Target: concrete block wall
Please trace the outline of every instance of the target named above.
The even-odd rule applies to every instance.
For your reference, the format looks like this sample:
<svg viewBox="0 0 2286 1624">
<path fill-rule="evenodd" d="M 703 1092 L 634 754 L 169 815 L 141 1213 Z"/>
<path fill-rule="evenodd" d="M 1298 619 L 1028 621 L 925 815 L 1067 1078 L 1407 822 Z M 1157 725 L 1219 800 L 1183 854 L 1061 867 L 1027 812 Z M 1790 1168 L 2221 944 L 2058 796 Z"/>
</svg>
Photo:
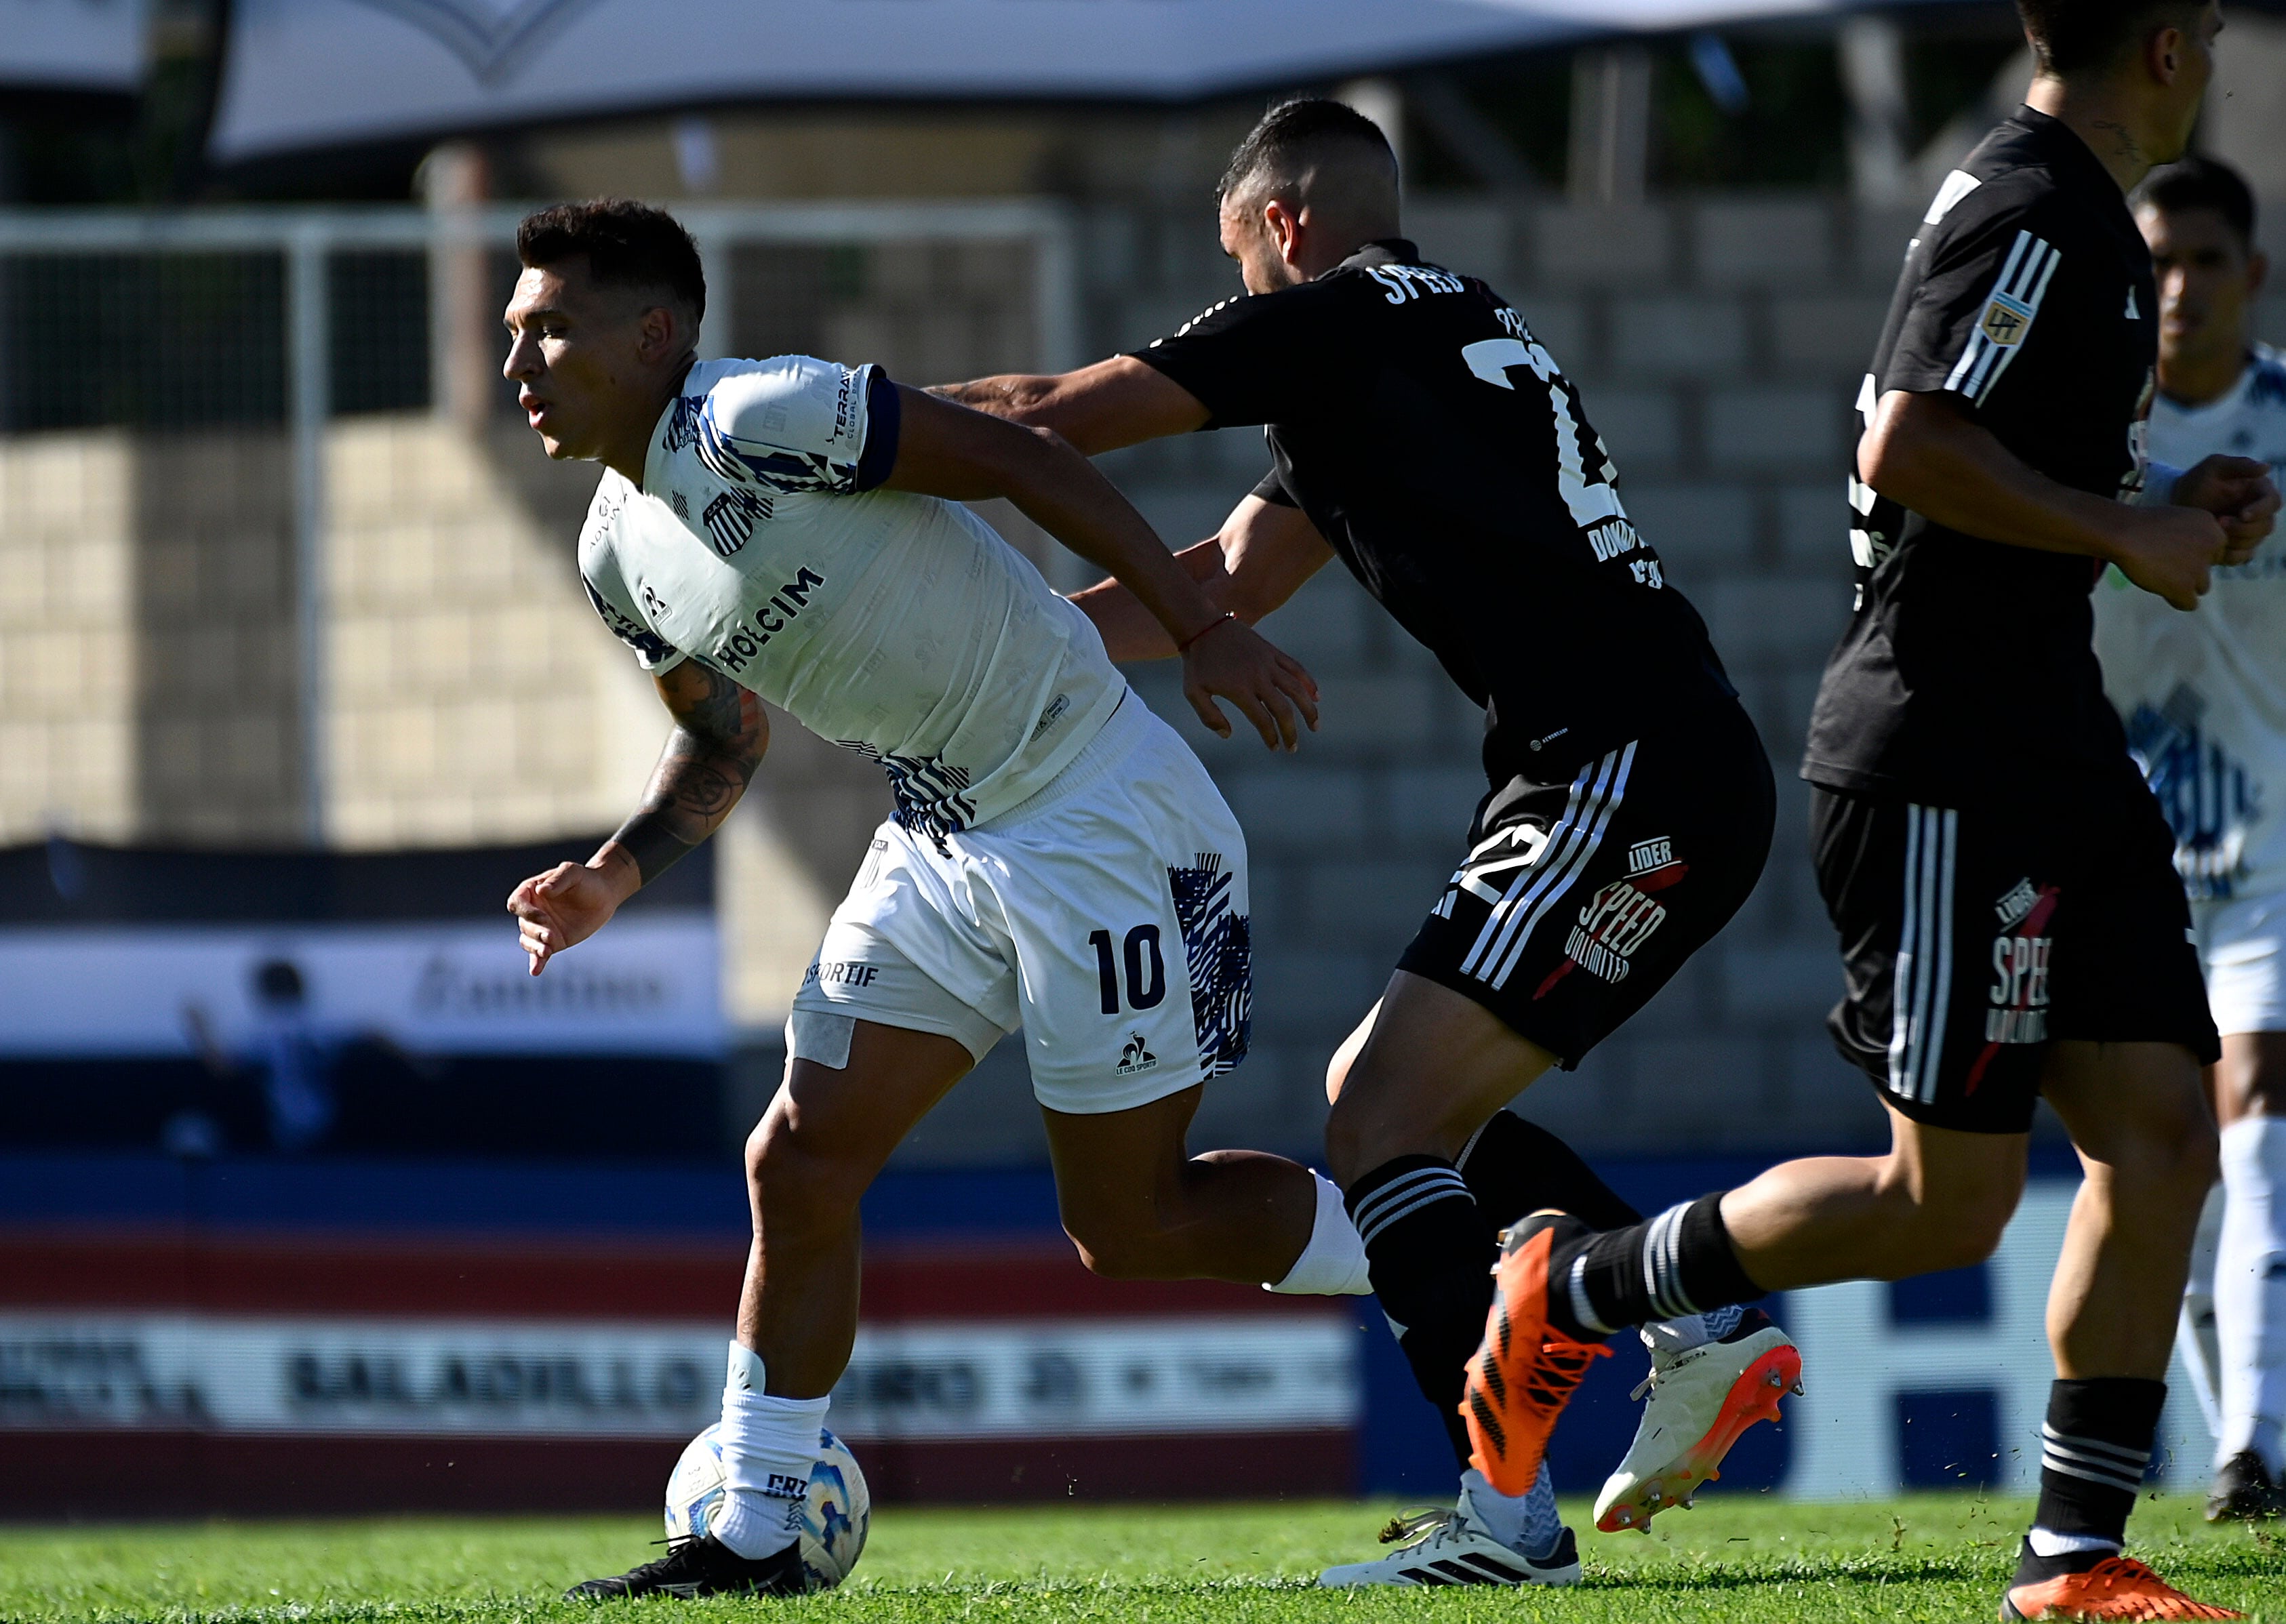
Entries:
<svg viewBox="0 0 2286 1624">
<path fill-rule="evenodd" d="M 291 555 L 282 445 L 275 435 L 217 432 L 144 437 L 98 430 L 0 441 L 0 840 L 27 840 L 56 829 L 98 839 L 262 843 L 292 840 L 297 814 Z"/>
<path fill-rule="evenodd" d="M 0 443 L 0 840 L 34 840 L 59 825 L 117 840 L 134 825 L 139 780 L 135 720 L 138 655 L 134 633 L 131 450 L 123 434 L 38 438 Z"/>
<path fill-rule="evenodd" d="M 595 476 L 593 468 L 550 466 L 529 443 L 473 438 L 440 418 L 409 414 L 348 420 L 329 438 L 329 828 L 336 843 L 363 847 L 502 842 L 613 827 L 635 795 L 664 729 L 649 724 L 650 686 L 631 661 L 615 661 L 578 583 L 572 549 Z"/>
<path fill-rule="evenodd" d="M 295 636 L 293 543 L 288 453 L 281 435 L 223 432 L 147 438 L 135 446 L 136 620 L 139 792 L 145 839 L 161 841 L 285 843 L 298 833 L 301 745 L 296 698 L 300 674 Z"/>
</svg>

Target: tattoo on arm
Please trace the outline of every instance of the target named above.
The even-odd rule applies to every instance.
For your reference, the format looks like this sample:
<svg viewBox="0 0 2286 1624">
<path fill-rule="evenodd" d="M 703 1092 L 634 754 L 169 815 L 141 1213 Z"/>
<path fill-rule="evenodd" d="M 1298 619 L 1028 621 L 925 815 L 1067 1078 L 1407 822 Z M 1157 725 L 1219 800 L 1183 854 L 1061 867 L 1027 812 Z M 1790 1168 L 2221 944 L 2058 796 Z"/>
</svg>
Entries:
<svg viewBox="0 0 2286 1624">
<path fill-rule="evenodd" d="M 768 722 L 756 695 L 692 660 L 659 680 L 660 691 L 676 721 L 640 808 L 611 838 L 635 861 L 643 883 L 649 883 L 710 836 L 737 803 L 768 746 Z"/>
</svg>

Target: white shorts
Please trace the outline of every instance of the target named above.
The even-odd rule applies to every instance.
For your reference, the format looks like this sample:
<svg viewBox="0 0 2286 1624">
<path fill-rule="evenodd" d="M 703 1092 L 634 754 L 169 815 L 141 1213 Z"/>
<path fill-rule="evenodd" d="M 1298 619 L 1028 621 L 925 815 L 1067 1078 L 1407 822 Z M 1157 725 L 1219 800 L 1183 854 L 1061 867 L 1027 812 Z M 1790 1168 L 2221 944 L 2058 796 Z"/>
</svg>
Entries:
<svg viewBox="0 0 2286 1624">
<path fill-rule="evenodd" d="M 1250 943 L 1245 848 L 1240 826 L 1197 758 L 1171 729 L 1131 694 L 1082 753 L 1038 795 L 981 826 L 937 839 L 883 823 L 795 997 L 788 1029 L 790 1052 L 832 1066 L 846 1065 L 850 1017 L 955 1037 L 981 1059 L 999 1037 L 1021 1027 L 1037 1100 L 1057 1112 L 1100 1115 L 1143 1106 L 1233 1068 L 1246 1053 L 1250 1013 Z"/>
<path fill-rule="evenodd" d="M 2272 893 L 2255 896 L 2193 903 L 2193 916 L 2213 1019 L 2222 1034 L 2286 1031 L 2286 893 Z"/>
</svg>

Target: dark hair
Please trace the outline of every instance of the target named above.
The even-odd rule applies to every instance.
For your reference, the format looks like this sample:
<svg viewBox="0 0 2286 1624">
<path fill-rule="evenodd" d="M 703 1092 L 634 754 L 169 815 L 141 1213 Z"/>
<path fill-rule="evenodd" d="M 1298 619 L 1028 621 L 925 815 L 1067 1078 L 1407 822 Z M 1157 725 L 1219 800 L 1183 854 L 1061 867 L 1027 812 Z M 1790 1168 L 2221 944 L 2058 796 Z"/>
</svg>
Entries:
<svg viewBox="0 0 2286 1624">
<path fill-rule="evenodd" d="M 2213 159 L 2194 154 L 2180 162 L 2156 170 L 2137 193 L 2135 203 L 2167 214 L 2209 209 L 2221 215 L 2246 247 L 2252 247 L 2255 220 L 2255 203 L 2248 185 L 2235 169 Z"/>
<path fill-rule="evenodd" d="M 2018 12 L 2043 70 L 2060 75 L 2107 67 L 2157 23 L 2162 13 L 2197 12 L 2203 0 L 2016 0 Z"/>
<path fill-rule="evenodd" d="M 1306 149 L 1328 141 L 1349 141 L 1368 144 L 1387 157 L 1393 171 L 1397 162 L 1383 131 L 1371 120 L 1344 103 L 1324 98 L 1296 98 L 1273 106 L 1237 146 L 1218 186 L 1217 198 L 1226 200 L 1246 188 L 1265 170 L 1280 172 L 1281 179 L 1292 173 Z"/>
<path fill-rule="evenodd" d="M 628 199 L 603 199 L 554 206 L 526 217 L 519 225 L 516 245 L 523 265 L 543 269 L 584 255 L 593 280 L 601 286 L 664 290 L 703 318 L 706 303 L 705 275 L 696 243 L 682 225 L 664 210 Z"/>
<path fill-rule="evenodd" d="M 300 1004 L 305 997 L 304 982 L 296 966 L 288 960 L 271 958 L 259 966 L 255 975 L 255 989 L 259 999 L 267 1005 Z"/>
</svg>

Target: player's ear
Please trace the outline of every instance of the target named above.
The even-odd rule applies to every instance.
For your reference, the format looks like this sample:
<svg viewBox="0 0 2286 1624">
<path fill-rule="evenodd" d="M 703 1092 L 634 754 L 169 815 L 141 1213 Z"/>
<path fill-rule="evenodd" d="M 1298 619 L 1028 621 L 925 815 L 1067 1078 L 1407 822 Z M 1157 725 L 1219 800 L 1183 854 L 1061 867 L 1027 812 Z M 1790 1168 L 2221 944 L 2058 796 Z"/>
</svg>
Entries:
<svg viewBox="0 0 2286 1624">
<path fill-rule="evenodd" d="M 1283 260 L 1291 263 L 1295 257 L 1301 225 L 1299 215 L 1282 200 L 1273 197 L 1263 204 L 1263 223 L 1265 233 Z"/>
<path fill-rule="evenodd" d="M 694 344 L 695 335 L 682 331 L 682 324 L 674 308 L 666 305 L 652 305 L 644 309 L 638 317 L 639 354 L 645 363 L 660 364 L 674 359 Z"/>
<path fill-rule="evenodd" d="M 2251 295 L 2259 294 L 2265 284 L 2270 265 L 2267 255 L 2258 249 L 2251 249 L 2248 255 L 2246 278 L 2247 291 Z"/>
<path fill-rule="evenodd" d="M 2147 68 L 2154 80 L 2162 84 L 2172 84 L 2182 67 L 2187 39 L 2181 29 L 2170 26 L 2156 29 L 2146 38 L 2144 55 Z"/>
</svg>

